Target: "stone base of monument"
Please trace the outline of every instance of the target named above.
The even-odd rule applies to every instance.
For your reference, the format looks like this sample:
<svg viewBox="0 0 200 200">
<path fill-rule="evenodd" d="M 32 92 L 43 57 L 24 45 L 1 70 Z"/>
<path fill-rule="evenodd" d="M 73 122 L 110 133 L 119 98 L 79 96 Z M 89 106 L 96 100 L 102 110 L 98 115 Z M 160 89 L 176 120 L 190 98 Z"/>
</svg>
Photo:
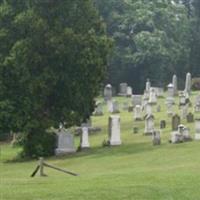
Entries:
<svg viewBox="0 0 200 200">
<path fill-rule="evenodd" d="M 125 93 L 118 93 L 118 96 L 126 97 L 128 95 Z"/>
<path fill-rule="evenodd" d="M 200 140 L 200 133 L 196 133 L 194 138 L 196 139 L 194 140 Z"/>
<path fill-rule="evenodd" d="M 56 156 L 65 155 L 69 154 L 76 153 L 76 149 L 61 149 L 57 148 L 56 150 L 55 148 L 55 154 Z"/>
<path fill-rule="evenodd" d="M 118 146 L 122 144 L 121 141 L 108 141 L 109 146 Z"/>
</svg>

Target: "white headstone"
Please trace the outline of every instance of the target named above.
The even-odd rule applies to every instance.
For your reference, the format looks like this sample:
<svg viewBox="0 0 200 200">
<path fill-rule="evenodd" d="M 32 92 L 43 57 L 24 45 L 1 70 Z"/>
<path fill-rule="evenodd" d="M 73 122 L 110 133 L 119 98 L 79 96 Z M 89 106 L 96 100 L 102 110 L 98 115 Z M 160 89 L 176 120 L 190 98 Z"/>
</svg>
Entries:
<svg viewBox="0 0 200 200">
<path fill-rule="evenodd" d="M 151 88 L 150 91 L 149 103 L 153 105 L 154 103 L 154 105 L 157 104 L 157 97 L 156 92 L 154 88 Z"/>
<path fill-rule="evenodd" d="M 107 84 L 104 89 L 104 97 L 105 101 L 111 100 L 112 98 L 112 88 L 111 84 Z"/>
<path fill-rule="evenodd" d="M 141 121 L 142 119 L 142 107 L 140 105 L 136 105 L 136 107 L 134 109 L 134 120 L 137 121 Z"/>
<path fill-rule="evenodd" d="M 152 134 L 154 130 L 154 116 L 153 115 L 149 115 L 145 117 L 145 129 L 144 134 L 147 135 L 152 135 Z"/>
<path fill-rule="evenodd" d="M 173 74 L 172 83 L 174 87 L 173 90 L 174 88 L 174 96 L 178 94 L 178 88 L 177 81 L 177 77 L 178 76 L 174 75 Z"/>
<path fill-rule="evenodd" d="M 190 72 L 189 74 L 188 72 L 186 76 L 185 87 L 185 93 L 189 94 L 189 96 L 191 92 L 192 78 Z"/>
<path fill-rule="evenodd" d="M 120 129 L 120 116 L 115 115 L 111 115 L 109 118 L 109 143 L 111 146 L 120 145 L 121 145 Z"/>
<path fill-rule="evenodd" d="M 88 133 L 88 127 L 82 127 L 81 143 L 81 147 L 82 149 L 85 148 L 89 148 L 90 147 Z"/>
<path fill-rule="evenodd" d="M 200 140 L 200 119 L 196 119 L 195 122 L 195 140 Z"/>
</svg>

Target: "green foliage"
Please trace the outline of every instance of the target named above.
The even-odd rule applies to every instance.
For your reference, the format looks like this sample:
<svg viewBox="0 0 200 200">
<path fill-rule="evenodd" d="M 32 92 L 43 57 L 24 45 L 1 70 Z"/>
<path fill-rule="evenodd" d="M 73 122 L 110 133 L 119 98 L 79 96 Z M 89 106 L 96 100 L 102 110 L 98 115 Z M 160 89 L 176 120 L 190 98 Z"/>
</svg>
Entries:
<svg viewBox="0 0 200 200">
<path fill-rule="evenodd" d="M 168 83 L 174 73 L 176 73 L 181 79 L 185 78 L 185 72 L 187 72 L 189 67 L 188 62 L 190 51 L 189 45 L 190 41 L 190 27 L 187 12 L 184 6 L 180 4 L 165 0 L 159 1 L 135 0 L 137 1 L 128 0 L 116 1 L 118 0 L 106 1 L 96 0 L 96 4 L 99 10 L 108 26 L 108 34 L 115 40 L 115 47 L 112 59 L 110 64 L 108 81 L 115 85 L 115 86 L 124 81 L 134 86 L 134 91 L 138 92 L 143 90 L 145 78 L 150 78 L 154 84 L 164 86 Z"/>
<path fill-rule="evenodd" d="M 41 145 L 41 150 L 36 152 L 37 148 L 33 147 L 34 150 L 29 151 L 29 141 L 25 139 L 24 148 L 26 155 L 40 155 L 44 148 L 43 143 L 38 140 L 41 135 L 41 140 L 46 138 L 45 131 L 52 126 L 58 126 L 59 123 L 63 123 L 68 127 L 75 124 L 79 124 L 87 119 L 93 111 L 94 105 L 94 99 L 98 93 L 106 71 L 107 57 L 110 46 L 110 41 L 105 35 L 105 28 L 94 7 L 91 0 L 82 1 L 76 0 L 57 1 L 47 0 L 25 0 L 21 1 L 7 0 L 0 3 L 0 83 L 1 89 L 0 94 L 0 98 L 3 103 L 6 102 L 7 108 L 4 107 L 12 118 L 12 123 L 8 129 L 17 132 L 26 132 L 26 138 L 33 137 L 34 145 Z M 10 118 L 4 116 L 7 120 Z M 4 122 L 1 126 L 5 126 Z"/>
</svg>

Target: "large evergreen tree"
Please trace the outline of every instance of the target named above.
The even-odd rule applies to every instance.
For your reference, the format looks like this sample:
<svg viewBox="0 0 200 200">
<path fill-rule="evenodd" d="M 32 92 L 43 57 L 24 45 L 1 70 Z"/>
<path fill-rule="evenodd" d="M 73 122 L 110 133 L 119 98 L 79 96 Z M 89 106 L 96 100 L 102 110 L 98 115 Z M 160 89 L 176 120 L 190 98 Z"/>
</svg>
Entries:
<svg viewBox="0 0 200 200">
<path fill-rule="evenodd" d="M 94 107 L 94 99 L 98 93 L 106 71 L 107 57 L 110 45 L 110 41 L 105 35 L 105 28 L 94 7 L 91 0 L 64 0 L 4 0 L 0 2 L 0 95 L 0 123 L 3 131 L 10 130 L 25 133 L 24 146 L 24 151 L 27 156 L 47 155 L 52 152 L 46 151 L 49 146 L 45 146 L 45 142 L 48 138 L 46 131 L 51 126 L 57 126 L 61 123 L 68 127 L 75 124 L 78 124 L 86 120 L 92 112 Z"/>
</svg>

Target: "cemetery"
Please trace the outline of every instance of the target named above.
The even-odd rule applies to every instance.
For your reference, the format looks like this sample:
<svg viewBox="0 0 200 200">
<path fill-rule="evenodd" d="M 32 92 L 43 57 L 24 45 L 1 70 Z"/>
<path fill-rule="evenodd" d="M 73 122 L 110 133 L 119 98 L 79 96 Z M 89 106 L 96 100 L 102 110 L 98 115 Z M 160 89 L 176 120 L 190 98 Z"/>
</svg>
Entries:
<svg viewBox="0 0 200 200">
<path fill-rule="evenodd" d="M 0 200 L 200 200 L 200 55 L 200 0 L 11 0 L 0 0 Z"/>
<path fill-rule="evenodd" d="M 100 199 L 109 192 L 113 199 L 120 199 L 125 196 L 128 200 L 128 194 L 136 198 L 138 196 L 142 199 L 160 199 L 171 196 L 175 199 L 180 199 L 189 198 L 188 192 L 192 193 L 192 199 L 198 198 L 199 192 L 193 192 L 194 188 L 199 186 L 198 168 L 200 161 L 199 153 L 200 145 L 199 141 L 200 139 L 200 113 L 195 109 L 200 103 L 197 101 L 198 91 L 188 94 L 190 100 L 193 106 L 188 105 L 186 117 L 181 117 L 182 111 L 180 104 L 182 97 L 176 94 L 185 92 L 183 91 L 173 92 L 168 90 L 166 85 L 166 92 L 163 93 L 163 98 L 153 97 L 154 103 L 145 100 L 143 95 L 133 95 L 132 97 L 124 95 L 112 96 L 111 92 L 105 91 L 104 96 L 96 98 L 97 104 L 97 108 L 91 117 L 90 121 L 79 128 L 79 134 L 74 134 L 73 130 L 66 130 L 61 126 L 57 133 L 58 139 L 54 157 L 46 159 L 49 164 L 44 164 L 45 168 L 41 171 L 48 177 L 40 178 L 36 173 L 35 178 L 31 179 L 30 175 L 34 169 L 38 161 L 36 160 L 20 162 L 16 161 L 12 161 L 20 150 L 20 147 L 13 148 L 12 145 L 4 144 L 1 145 L 1 179 L 3 191 L 0 193 L 8 199 L 13 199 L 13 194 L 17 200 L 23 198 L 28 199 L 30 190 L 35 199 L 39 198 L 57 199 L 58 190 L 57 185 L 62 195 L 58 199 L 65 199 L 66 195 L 71 199 L 87 199 L 92 196 L 96 199 Z M 70 172 L 64 170 L 66 169 L 78 173 L 78 177 L 70 176 Z M 168 104 L 173 104 L 172 114 L 170 116 Z M 130 113 L 127 106 L 132 104 L 133 108 Z M 149 91 L 149 99 L 153 100 L 151 97 L 152 88 Z M 117 113 L 113 110 L 117 101 Z M 107 184 L 111 185 L 110 191 L 107 191 Z M 174 185 L 169 185 L 172 178 Z M 95 132 L 91 131 L 96 128 L 100 128 Z M 154 192 L 158 187 L 160 192 Z M 115 194 L 116 189 L 121 194 Z M 112 86 L 110 85 L 104 89 L 106 90 Z M 46 189 L 46 185 L 53 190 Z M 59 170 L 66 173 L 58 173 Z M 182 191 L 182 195 L 177 194 Z M 44 187 L 42 191 L 40 187 Z M 182 103 L 182 106 L 187 106 Z"/>
</svg>

